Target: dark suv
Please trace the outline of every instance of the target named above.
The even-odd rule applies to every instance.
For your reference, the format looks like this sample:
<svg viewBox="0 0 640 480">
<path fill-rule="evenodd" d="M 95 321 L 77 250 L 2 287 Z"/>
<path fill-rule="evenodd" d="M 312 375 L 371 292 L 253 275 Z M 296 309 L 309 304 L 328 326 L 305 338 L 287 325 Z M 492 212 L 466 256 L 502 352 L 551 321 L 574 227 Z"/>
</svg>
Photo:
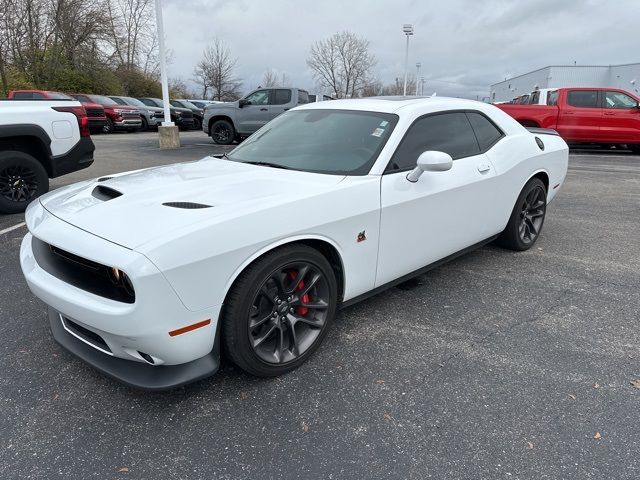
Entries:
<svg viewBox="0 0 640 480">
<path fill-rule="evenodd" d="M 171 105 L 177 108 L 186 108 L 192 111 L 194 119 L 194 124 L 193 128 L 199 131 L 202 127 L 203 115 L 203 110 L 194 104 L 186 100 L 182 99 L 169 100 Z"/>
</svg>

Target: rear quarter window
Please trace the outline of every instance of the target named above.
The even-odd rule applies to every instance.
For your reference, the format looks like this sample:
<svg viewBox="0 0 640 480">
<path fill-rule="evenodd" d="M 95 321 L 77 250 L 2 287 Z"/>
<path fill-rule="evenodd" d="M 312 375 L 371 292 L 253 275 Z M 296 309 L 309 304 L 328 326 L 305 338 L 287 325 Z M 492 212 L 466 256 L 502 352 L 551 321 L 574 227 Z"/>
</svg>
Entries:
<svg viewBox="0 0 640 480">
<path fill-rule="evenodd" d="M 503 132 L 485 116 L 479 113 L 473 112 L 467 112 L 467 116 L 475 133 L 480 149 L 483 151 L 487 150 L 493 146 L 503 136 Z"/>
<path fill-rule="evenodd" d="M 310 98 L 309 93 L 303 90 L 299 90 L 298 93 L 298 104 L 305 104 L 310 103 Z"/>
</svg>

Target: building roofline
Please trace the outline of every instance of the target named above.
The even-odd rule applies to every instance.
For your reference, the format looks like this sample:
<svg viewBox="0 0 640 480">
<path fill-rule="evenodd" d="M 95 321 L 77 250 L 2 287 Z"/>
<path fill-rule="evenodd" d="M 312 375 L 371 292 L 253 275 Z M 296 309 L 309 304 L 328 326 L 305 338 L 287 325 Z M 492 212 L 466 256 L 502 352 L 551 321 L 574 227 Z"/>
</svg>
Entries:
<svg viewBox="0 0 640 480">
<path fill-rule="evenodd" d="M 591 68 L 598 67 L 602 68 L 622 67 L 627 66 L 636 65 L 640 66 L 640 62 L 631 63 L 612 65 L 564 65 L 560 64 L 556 65 L 550 65 L 522 74 L 516 76 L 510 77 L 504 80 L 490 85 L 492 88 L 496 85 L 522 77 L 540 71 L 547 69 L 554 68 L 568 68 L 566 67 L 575 68 Z"/>
</svg>

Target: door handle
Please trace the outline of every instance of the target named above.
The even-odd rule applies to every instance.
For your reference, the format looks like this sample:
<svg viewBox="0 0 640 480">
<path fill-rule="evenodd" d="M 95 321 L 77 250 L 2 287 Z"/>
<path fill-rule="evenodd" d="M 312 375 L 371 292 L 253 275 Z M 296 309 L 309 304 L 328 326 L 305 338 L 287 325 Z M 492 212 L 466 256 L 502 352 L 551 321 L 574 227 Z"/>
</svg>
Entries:
<svg viewBox="0 0 640 480">
<path fill-rule="evenodd" d="M 604 115 L 608 115 L 610 116 L 615 115 L 615 112 L 604 112 Z"/>
<path fill-rule="evenodd" d="M 268 109 L 266 108 L 260 108 L 260 111 L 268 111 Z"/>
<path fill-rule="evenodd" d="M 477 166 L 477 168 L 480 173 L 484 173 L 490 170 L 490 165 L 486 163 L 482 163 Z"/>
<path fill-rule="evenodd" d="M 574 113 L 569 111 L 565 111 L 564 114 L 567 115 L 574 115 Z"/>
<path fill-rule="evenodd" d="M 288 111 L 290 109 L 288 108 L 284 108 L 284 111 Z"/>
</svg>

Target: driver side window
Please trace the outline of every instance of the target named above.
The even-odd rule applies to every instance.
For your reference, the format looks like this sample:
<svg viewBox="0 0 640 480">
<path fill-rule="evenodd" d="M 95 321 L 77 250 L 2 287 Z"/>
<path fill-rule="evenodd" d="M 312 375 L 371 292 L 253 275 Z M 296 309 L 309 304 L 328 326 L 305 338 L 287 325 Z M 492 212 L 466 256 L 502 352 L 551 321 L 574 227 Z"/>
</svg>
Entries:
<svg viewBox="0 0 640 480">
<path fill-rule="evenodd" d="M 471 125 L 464 112 L 453 112 L 426 116 L 415 121 L 408 130 L 393 156 L 386 170 L 392 172 L 413 169 L 420 154 L 428 150 L 439 151 L 447 153 L 455 160 L 464 157 L 476 155 L 480 153 L 479 145 Z"/>
<path fill-rule="evenodd" d="M 269 90 L 259 90 L 254 92 L 247 97 L 246 96 L 246 100 L 250 102 L 251 105 L 269 105 Z"/>
</svg>

